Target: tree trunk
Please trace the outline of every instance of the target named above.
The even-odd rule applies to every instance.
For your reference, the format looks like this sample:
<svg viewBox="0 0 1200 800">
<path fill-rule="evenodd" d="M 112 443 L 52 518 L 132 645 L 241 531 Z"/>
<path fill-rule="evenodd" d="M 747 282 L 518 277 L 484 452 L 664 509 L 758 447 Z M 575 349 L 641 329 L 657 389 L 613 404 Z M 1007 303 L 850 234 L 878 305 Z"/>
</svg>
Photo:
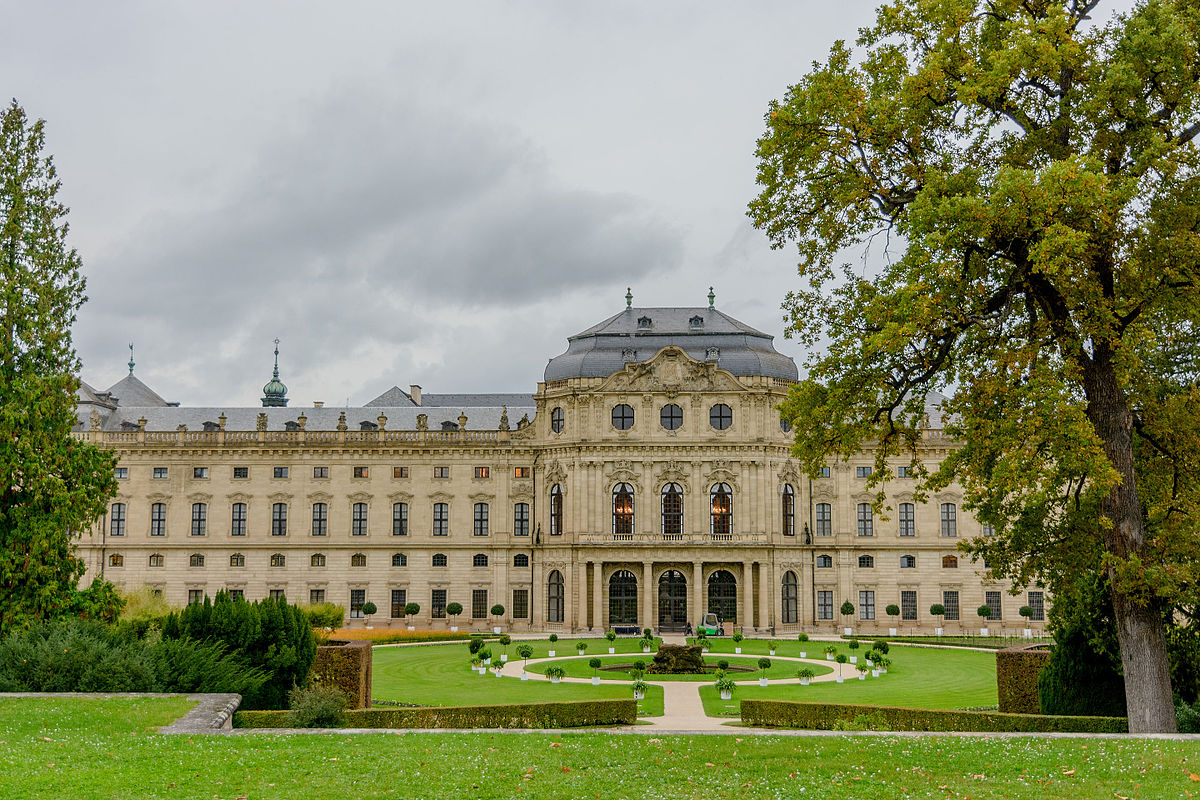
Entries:
<svg viewBox="0 0 1200 800">
<path fill-rule="evenodd" d="M 1122 479 L 1101 502 L 1101 512 L 1112 521 L 1112 527 L 1101 531 L 1106 551 L 1124 559 L 1145 549 L 1144 519 L 1136 482 L 1132 433 L 1133 417 L 1127 396 L 1118 383 L 1109 347 L 1098 345 L 1084 381 L 1088 402 L 1087 413 L 1104 447 L 1106 454 Z M 1176 732 L 1177 728 L 1172 697 L 1168 655 L 1162 614 L 1157 606 L 1142 606 L 1130 595 L 1121 591 L 1110 581 L 1124 676 L 1130 733 L 1149 733 Z"/>
</svg>

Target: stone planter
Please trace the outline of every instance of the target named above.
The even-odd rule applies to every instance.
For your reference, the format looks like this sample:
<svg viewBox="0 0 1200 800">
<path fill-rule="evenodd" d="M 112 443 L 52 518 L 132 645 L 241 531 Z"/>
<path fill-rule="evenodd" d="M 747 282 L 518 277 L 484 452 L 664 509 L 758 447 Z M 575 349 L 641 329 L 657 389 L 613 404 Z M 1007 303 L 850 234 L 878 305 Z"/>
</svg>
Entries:
<svg viewBox="0 0 1200 800">
<path fill-rule="evenodd" d="M 454 625 L 451 625 L 449 629 L 451 633 L 456 633 L 458 630 L 458 626 Z"/>
<path fill-rule="evenodd" d="M 559 676 L 553 676 L 549 679 L 552 684 L 556 684 L 560 683 L 561 679 Z"/>
<path fill-rule="evenodd" d="M 776 655 L 776 651 L 774 648 L 770 648 L 772 649 L 769 649 L 769 654 L 770 656 L 774 656 Z"/>
<path fill-rule="evenodd" d="M 649 654 L 650 652 L 650 648 L 648 647 L 643 647 L 642 650 L 643 654 Z"/>
<path fill-rule="evenodd" d="M 742 653 L 742 649 L 740 646 L 736 646 L 734 650 L 735 654 L 740 654 Z"/>
<path fill-rule="evenodd" d="M 732 690 L 720 690 L 720 698 L 723 700 L 730 700 L 732 697 Z"/>
<path fill-rule="evenodd" d="M 1030 628 L 1023 629 L 1023 634 L 1024 638 L 1032 638 L 1032 629 Z"/>
<path fill-rule="evenodd" d="M 984 627 L 980 629 L 980 636 L 985 637 L 989 636 L 989 629 L 986 627 Z"/>
<path fill-rule="evenodd" d="M 827 653 L 824 658 L 828 661 L 834 661 L 835 657 L 834 654 Z"/>
<path fill-rule="evenodd" d="M 507 661 L 507 654 L 501 654 L 500 659 L 501 663 L 506 663 Z"/>
<path fill-rule="evenodd" d="M 408 625 L 407 628 L 408 631 L 412 631 L 415 630 L 415 626 L 413 625 Z"/>
<path fill-rule="evenodd" d="M 639 691 L 635 690 L 633 693 L 634 700 L 643 700 L 645 695 L 644 691 Z"/>
<path fill-rule="evenodd" d="M 807 654 L 806 651 L 801 651 L 800 654 L 800 658 L 807 658 Z"/>
<path fill-rule="evenodd" d="M 866 679 L 866 673 L 862 673 L 860 672 L 858 676 L 858 680 L 862 681 Z"/>
<path fill-rule="evenodd" d="M 760 687 L 764 687 L 768 686 L 768 679 L 764 677 L 763 678 L 759 678 L 758 682 Z"/>
<path fill-rule="evenodd" d="M 548 656 L 551 657 L 555 657 L 556 653 L 555 649 L 550 649 L 548 652 Z"/>
<path fill-rule="evenodd" d="M 889 628 L 889 637 L 893 637 L 897 636 L 897 629 L 895 628 Z"/>
<path fill-rule="evenodd" d="M 810 685 L 811 679 L 809 678 L 801 678 L 800 681 L 800 685 L 802 686 L 806 686 Z"/>
<path fill-rule="evenodd" d="M 842 675 L 838 674 L 836 677 L 836 682 L 840 684 L 844 682 L 844 678 Z"/>
<path fill-rule="evenodd" d="M 858 660 L 857 656 L 850 656 L 849 659 L 849 663 L 853 665 L 853 664 L 857 664 L 857 660 Z"/>
<path fill-rule="evenodd" d="M 520 680 L 524 681 L 528 681 L 529 677 L 528 673 L 523 671 L 520 676 Z"/>
<path fill-rule="evenodd" d="M 598 685 L 600 684 L 600 680 L 598 676 L 592 676 L 591 681 L 592 685 Z"/>
<path fill-rule="evenodd" d="M 878 669 L 874 669 L 871 671 L 872 677 L 878 678 L 880 675 L 880 670 Z"/>
<path fill-rule="evenodd" d="M 844 635 L 847 636 L 852 636 L 852 628 L 848 627 L 844 627 Z"/>
<path fill-rule="evenodd" d="M 583 656 L 585 653 L 585 651 L 583 650 L 578 650 L 577 653 L 578 656 Z"/>
<path fill-rule="evenodd" d="M 608 649 L 608 653 L 611 654 L 615 654 L 615 647 L 609 647 Z"/>
<path fill-rule="evenodd" d="M 939 627 L 935 628 L 935 633 L 938 637 L 943 635 L 943 629 L 942 627 Z"/>
<path fill-rule="evenodd" d="M 494 671 L 495 677 L 498 678 L 502 677 L 502 671 L 498 669 Z"/>
<path fill-rule="evenodd" d="M 483 662 L 483 665 L 487 666 L 491 664 L 491 658 L 489 657 L 490 658 L 483 659 L 482 664 Z"/>
<path fill-rule="evenodd" d="M 493 633 L 496 634 L 500 634 L 501 632 L 501 627 L 499 626 L 494 626 L 493 629 Z"/>
</svg>

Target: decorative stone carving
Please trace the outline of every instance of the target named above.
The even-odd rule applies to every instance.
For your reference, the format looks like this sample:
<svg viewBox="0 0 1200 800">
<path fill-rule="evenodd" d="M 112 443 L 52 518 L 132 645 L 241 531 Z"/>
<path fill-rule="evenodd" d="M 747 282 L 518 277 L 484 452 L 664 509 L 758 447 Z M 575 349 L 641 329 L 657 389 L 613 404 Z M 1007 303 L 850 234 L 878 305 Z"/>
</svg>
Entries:
<svg viewBox="0 0 1200 800">
<path fill-rule="evenodd" d="M 509 493 L 512 498 L 528 498 L 533 496 L 533 485 L 532 481 L 524 480 L 516 480 L 511 484 Z"/>
<path fill-rule="evenodd" d="M 713 467 L 706 475 L 706 481 L 709 487 L 714 483 L 723 482 L 729 484 L 734 491 L 738 491 L 738 479 L 737 464 L 724 460 L 717 460 L 713 462 Z"/>
<path fill-rule="evenodd" d="M 102 423 L 100 413 L 94 409 L 91 412 L 89 419 L 89 429 L 92 431 L 100 431 Z"/>
<path fill-rule="evenodd" d="M 458 424 L 459 430 L 466 430 L 468 418 L 465 412 L 460 412 L 458 419 Z"/>
<path fill-rule="evenodd" d="M 259 412 L 257 416 L 256 421 L 256 431 L 266 431 L 268 426 L 268 417 L 266 413 Z"/>
<path fill-rule="evenodd" d="M 422 413 L 417 415 L 417 431 L 428 431 L 428 418 L 427 414 Z"/>
<path fill-rule="evenodd" d="M 547 485 L 558 483 L 563 483 L 567 477 L 566 472 L 563 467 L 557 459 L 550 461 L 545 473 Z"/>
<path fill-rule="evenodd" d="M 510 426 L 506 404 L 502 408 L 502 412 L 498 427 L 499 430 L 506 431 L 510 430 Z"/>
<path fill-rule="evenodd" d="M 675 483 L 681 486 L 686 494 L 689 490 L 688 481 L 690 470 L 687 465 L 674 461 L 669 461 L 663 467 L 655 476 L 656 484 L 660 487 L 667 483 Z"/>
</svg>

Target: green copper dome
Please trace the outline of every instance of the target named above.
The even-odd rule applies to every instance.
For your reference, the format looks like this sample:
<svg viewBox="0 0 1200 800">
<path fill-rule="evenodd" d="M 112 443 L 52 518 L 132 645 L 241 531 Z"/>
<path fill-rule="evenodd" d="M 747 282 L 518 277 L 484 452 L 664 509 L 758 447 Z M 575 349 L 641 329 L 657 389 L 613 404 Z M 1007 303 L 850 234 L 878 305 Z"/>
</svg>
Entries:
<svg viewBox="0 0 1200 800">
<path fill-rule="evenodd" d="M 278 357 L 278 348 L 279 340 L 275 339 L 275 360 L 273 377 L 263 388 L 262 407 L 286 407 L 288 402 L 286 385 L 279 380 Z"/>
</svg>

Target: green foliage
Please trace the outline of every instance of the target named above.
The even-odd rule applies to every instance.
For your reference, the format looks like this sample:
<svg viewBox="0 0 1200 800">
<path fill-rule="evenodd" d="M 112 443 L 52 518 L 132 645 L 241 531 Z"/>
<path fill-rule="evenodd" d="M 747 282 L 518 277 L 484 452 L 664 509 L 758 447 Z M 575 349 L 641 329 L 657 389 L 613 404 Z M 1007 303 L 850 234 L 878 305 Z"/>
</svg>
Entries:
<svg viewBox="0 0 1200 800">
<path fill-rule="evenodd" d="M 527 644 L 518 645 L 516 652 L 518 656 L 524 660 L 528 660 L 533 654 L 533 647 Z"/>
<path fill-rule="evenodd" d="M 1114 716 L 1126 714 L 1124 681 L 1108 655 L 1096 651 L 1089 642 L 1086 630 L 1080 626 L 1057 631 L 1057 640 L 1047 664 L 1039 673 L 1038 682 L 1040 710 L 1043 714 L 1062 715 Z"/>
<path fill-rule="evenodd" d="M 977 610 L 977 615 L 981 618 L 985 619 L 991 616 L 992 610 L 990 606 L 986 605 L 981 605 Z"/>
<path fill-rule="evenodd" d="M 446 605 L 446 613 L 450 616 L 455 617 L 459 615 L 463 612 L 463 606 L 457 602 L 451 602 Z"/>
<path fill-rule="evenodd" d="M 945 606 L 939 603 L 930 605 L 930 614 L 936 616 L 943 616 L 945 613 Z"/>
<path fill-rule="evenodd" d="M 741 631 L 735 631 L 731 638 L 735 643 L 739 643 L 743 641 L 744 637 Z"/>
<path fill-rule="evenodd" d="M 557 642 L 559 638 L 556 633 L 551 633 L 548 638 L 549 642 L 553 644 Z"/>
<path fill-rule="evenodd" d="M 1019 609 L 1019 615 L 1026 619 L 1027 621 L 1031 618 L 1033 614 L 1033 608 L 1027 605 L 1022 605 Z"/>
<path fill-rule="evenodd" d="M 1128 729 L 1123 717 L 1049 716 L 992 712 L 918 709 L 883 706 L 802 702 L 775 700 L 741 700 L 741 716 L 743 723 L 752 726 L 825 730 L 836 730 L 838 725 L 854 725 L 856 718 L 865 715 L 881 726 L 873 729 L 900 731 L 1034 732 L 1122 733 Z"/>
<path fill-rule="evenodd" d="M 311 628 L 331 628 L 336 629 L 341 627 L 345 619 L 345 611 L 343 607 L 334 603 L 321 603 L 302 605 L 300 607 L 308 617 Z"/>
<path fill-rule="evenodd" d="M 66 209 L 56 198 L 61 185 L 51 158 L 43 155 L 44 122 L 30 122 L 15 100 L 0 113 L 0 499 L 0 635 L 57 616 L 82 611 L 107 615 L 113 610 L 98 595 L 83 599 L 72 596 L 85 565 L 74 553 L 74 532 L 87 530 L 106 510 L 107 499 L 116 492 L 113 454 L 71 437 L 76 420 L 75 401 L 80 366 L 71 341 L 72 323 L 85 298 L 78 254 L 67 245 Z M 72 609 L 73 600 L 83 603 L 83 608 Z"/>
<path fill-rule="evenodd" d="M 478 635 L 472 635 L 468 643 L 468 649 L 471 654 L 477 654 L 484 648 L 484 640 L 482 636 Z"/>
<path fill-rule="evenodd" d="M 290 711 L 285 718 L 288 726 L 298 728 L 326 728 L 343 727 L 346 722 L 347 697 L 340 689 L 315 681 L 304 688 L 295 688 L 289 692 L 288 697 Z"/>
<path fill-rule="evenodd" d="M 889 651 L 890 647 L 888 642 L 885 640 L 877 640 L 872 645 L 873 649 L 877 650 L 882 653 L 886 655 Z"/>
<path fill-rule="evenodd" d="M 1200 734 L 1200 703 L 1194 704 L 1189 704 L 1176 697 L 1175 704 L 1176 719 L 1179 733 Z"/>
<path fill-rule="evenodd" d="M 505 612 L 505 607 L 501 604 L 494 604 L 490 610 L 492 615 L 498 617 L 503 616 Z"/>
<path fill-rule="evenodd" d="M 371 601 L 365 601 L 361 608 L 362 613 L 367 617 L 375 614 L 378 610 L 376 605 Z"/>
<path fill-rule="evenodd" d="M 803 667 L 798 669 L 796 674 L 799 679 L 810 679 L 815 677 L 815 671 L 809 667 Z"/>
<path fill-rule="evenodd" d="M 885 609 L 885 613 L 889 616 L 895 617 L 900 615 L 901 611 L 899 606 L 895 604 L 888 604 Z"/>
<path fill-rule="evenodd" d="M 605 633 L 604 638 L 611 643 L 615 641 L 616 637 L 615 631 L 609 630 Z"/>
<path fill-rule="evenodd" d="M 603 725 L 634 724 L 637 720 L 637 704 L 633 699 L 600 699 L 596 700 L 493 705 L 387 709 L 379 708 L 346 711 L 345 726 L 357 728 L 559 728 Z M 258 711 L 237 711 L 234 716 L 234 726 L 241 728 L 262 728 L 287 727 L 290 712 Z"/>
<path fill-rule="evenodd" d="M 847 600 L 840 606 L 840 613 L 844 616 L 850 616 L 854 614 L 855 610 L 854 604 Z"/>
<path fill-rule="evenodd" d="M 1041 712 L 1038 684 L 1038 676 L 1050 659 L 1050 651 L 1043 646 L 1023 647 L 1000 650 L 996 655 L 996 664 L 999 710 L 1008 713 L 1023 713 L 1036 714 Z"/>
<path fill-rule="evenodd" d="M 760 657 L 756 662 L 758 667 L 762 672 L 765 677 L 766 670 L 770 669 L 772 663 L 770 659 L 766 657 Z"/>
<path fill-rule="evenodd" d="M 70 615 L 83 619 L 95 620 L 109 624 L 116 622 L 124 607 L 124 600 L 115 585 L 98 576 L 93 581 L 90 587 L 85 590 L 76 589 L 71 592 L 68 611 Z"/>
<path fill-rule="evenodd" d="M 834 722 L 833 730 L 846 731 L 889 731 L 886 718 L 878 711 L 873 714 L 859 714 L 849 721 L 840 719 Z"/>
<path fill-rule="evenodd" d="M 561 666 L 552 664 L 545 669 L 544 674 L 549 678 L 562 678 L 565 674 L 565 669 Z"/>
<path fill-rule="evenodd" d="M 809 641 L 809 635 L 805 633 L 799 633 L 797 639 L 801 642 L 805 642 Z"/>
<path fill-rule="evenodd" d="M 730 662 L 726 659 L 719 659 L 717 662 L 718 669 L 723 671 L 728 669 Z"/>
<path fill-rule="evenodd" d="M 580 641 L 576 643 L 576 649 L 578 653 L 582 653 L 586 651 L 588 645 L 586 641 Z"/>
<path fill-rule="evenodd" d="M 338 689 L 344 694 L 349 707 L 356 708 L 367 707 L 371 704 L 372 688 L 372 645 L 366 642 L 352 642 L 342 645 L 319 646 L 308 679 L 309 685 L 318 683 L 324 686 Z"/>
<path fill-rule="evenodd" d="M 405 616 L 415 616 L 419 614 L 420 610 L 420 605 L 415 602 L 410 602 L 405 605 L 404 610 Z"/>
<path fill-rule="evenodd" d="M 848 648 L 852 650 L 856 650 L 860 648 L 860 644 L 858 640 L 853 638 L 848 641 Z"/>
<path fill-rule="evenodd" d="M 736 683 L 729 677 L 727 673 L 722 670 L 717 673 L 716 678 L 715 685 L 718 690 L 724 692 L 730 692 L 736 689 Z"/>
<path fill-rule="evenodd" d="M 589 667 L 593 669 L 594 672 L 599 670 L 603 663 L 600 658 L 592 657 L 588 662 Z"/>
</svg>

